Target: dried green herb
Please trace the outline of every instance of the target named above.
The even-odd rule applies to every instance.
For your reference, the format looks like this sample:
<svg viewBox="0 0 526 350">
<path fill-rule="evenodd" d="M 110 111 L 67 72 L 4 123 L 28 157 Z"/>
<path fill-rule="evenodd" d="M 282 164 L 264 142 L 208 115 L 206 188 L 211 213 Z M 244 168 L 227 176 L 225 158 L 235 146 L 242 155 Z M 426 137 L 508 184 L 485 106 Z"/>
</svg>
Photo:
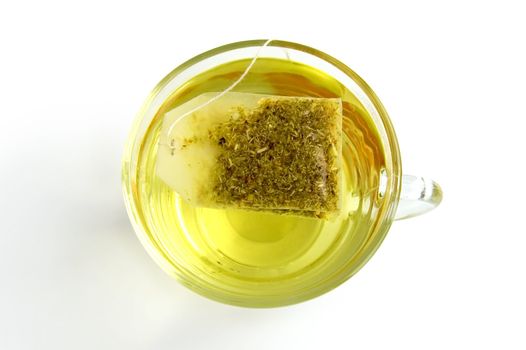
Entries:
<svg viewBox="0 0 526 350">
<path fill-rule="evenodd" d="M 221 148 L 214 171 L 215 177 L 209 194 L 214 202 L 224 206 L 255 209 L 272 210 L 310 216 L 325 217 L 327 212 L 336 212 L 339 208 L 339 186 L 341 130 L 341 115 L 339 101 L 327 99 L 303 98 L 265 97 L 260 100 L 257 107 L 253 109 L 239 108 L 232 110 L 228 121 L 217 126 L 209 131 L 209 138 Z"/>
</svg>

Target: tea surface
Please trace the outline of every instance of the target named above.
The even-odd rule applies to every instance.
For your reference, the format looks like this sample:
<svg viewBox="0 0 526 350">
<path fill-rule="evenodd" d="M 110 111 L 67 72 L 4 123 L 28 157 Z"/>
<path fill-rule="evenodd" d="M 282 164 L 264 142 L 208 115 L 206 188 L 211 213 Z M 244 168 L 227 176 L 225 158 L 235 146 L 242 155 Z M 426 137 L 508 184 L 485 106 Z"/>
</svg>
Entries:
<svg viewBox="0 0 526 350">
<path fill-rule="evenodd" d="M 142 142 L 137 173 L 138 209 L 144 229 L 156 248 L 171 266 L 167 269 L 199 277 L 210 287 L 246 294 L 263 295 L 283 292 L 316 282 L 325 274 L 334 272 L 346 264 L 365 242 L 372 214 L 376 209 L 378 175 L 384 165 L 384 157 L 378 134 L 370 117 L 354 96 L 345 87 L 328 75 L 314 68 L 288 60 L 265 58 L 259 58 L 246 77 L 234 90 L 240 92 L 289 96 L 341 98 L 343 103 L 342 142 L 343 168 L 343 188 L 341 209 L 338 216 L 329 220 L 244 210 L 209 209 L 191 206 L 184 201 L 156 175 L 156 156 L 164 113 L 203 93 L 222 91 L 236 80 L 249 64 L 249 60 L 234 61 L 214 68 L 192 79 L 167 99 L 153 120 Z M 200 286 L 190 286 L 199 291 Z"/>
</svg>

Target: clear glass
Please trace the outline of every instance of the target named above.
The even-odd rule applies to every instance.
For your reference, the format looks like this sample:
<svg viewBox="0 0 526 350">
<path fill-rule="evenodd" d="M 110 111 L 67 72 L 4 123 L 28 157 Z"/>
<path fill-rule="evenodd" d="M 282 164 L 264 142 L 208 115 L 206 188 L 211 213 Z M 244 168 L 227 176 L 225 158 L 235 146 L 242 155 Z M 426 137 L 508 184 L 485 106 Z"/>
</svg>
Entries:
<svg viewBox="0 0 526 350">
<path fill-rule="evenodd" d="M 399 220 L 414 217 L 425 213 L 437 207 L 440 203 L 442 199 L 442 191 L 440 186 L 435 182 L 426 178 L 409 175 L 403 175 L 402 182 L 402 189 L 399 203 L 395 217 L 396 220 Z"/>
<path fill-rule="evenodd" d="M 385 166 L 378 178 L 378 197 L 373 220 L 368 222 L 367 236 L 355 254 L 344 263 L 337 271 L 321 278 L 315 283 L 300 288 L 278 289 L 265 295 L 254 295 L 244 294 L 242 288 L 237 288 L 236 293 L 210 284 L 203 278 L 192 272 L 192 268 L 182 255 L 173 257 L 164 254 L 153 230 L 147 224 L 141 212 L 140 194 L 138 190 L 138 157 L 143 140 L 155 115 L 169 96 L 183 87 L 188 80 L 213 67 L 236 60 L 252 58 L 256 50 L 264 44 L 267 40 L 253 40 L 230 44 L 211 50 L 193 58 L 179 66 L 166 76 L 153 90 L 142 107 L 134 123 L 124 152 L 122 177 L 124 194 L 127 210 L 139 239 L 157 263 L 168 273 L 196 292 L 212 299 L 231 304 L 252 307 L 272 307 L 292 304 L 313 298 L 334 288 L 355 274 L 373 255 L 383 240 L 393 220 L 409 217 L 425 212 L 434 207 L 440 202 L 441 194 L 440 187 L 432 182 L 419 178 L 402 176 L 399 149 L 395 133 L 388 115 L 379 100 L 369 86 L 352 70 L 336 59 L 320 51 L 297 43 L 275 40 L 260 50 L 259 57 L 279 58 L 286 59 L 305 64 L 323 71 L 336 79 L 348 89 L 358 100 L 373 120 L 381 141 L 385 159 Z"/>
</svg>

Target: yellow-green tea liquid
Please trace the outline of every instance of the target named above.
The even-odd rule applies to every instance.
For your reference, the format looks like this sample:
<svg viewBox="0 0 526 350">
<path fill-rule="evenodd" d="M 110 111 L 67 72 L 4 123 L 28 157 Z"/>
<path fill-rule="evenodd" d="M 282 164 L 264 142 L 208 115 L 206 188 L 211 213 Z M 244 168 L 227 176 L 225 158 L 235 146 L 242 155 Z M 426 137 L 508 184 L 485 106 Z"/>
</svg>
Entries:
<svg viewBox="0 0 526 350">
<path fill-rule="evenodd" d="M 302 283 L 314 283 L 317 273 L 326 273 L 330 263 L 330 271 L 336 271 L 363 245 L 377 197 L 378 177 L 384 162 L 383 152 L 371 120 L 354 96 L 333 78 L 311 67 L 286 60 L 259 58 L 247 76 L 234 90 L 242 92 L 295 96 L 342 97 L 344 110 L 343 129 L 344 134 L 343 147 L 344 173 L 343 205 L 339 216 L 329 221 L 311 218 L 242 210 L 223 210 L 192 207 L 185 202 L 156 176 L 156 157 L 160 130 L 164 113 L 202 93 L 222 91 L 238 78 L 248 65 L 248 60 L 235 61 L 212 69 L 192 79 L 167 99 L 153 120 L 142 143 L 137 174 L 138 209 L 145 229 L 154 246 L 164 257 L 169 268 L 183 274 L 191 274 L 203 279 L 209 287 L 228 288 L 239 291 L 248 285 L 253 286 L 242 292 L 262 295 L 295 288 Z M 346 252 L 337 256 L 336 251 Z"/>
</svg>

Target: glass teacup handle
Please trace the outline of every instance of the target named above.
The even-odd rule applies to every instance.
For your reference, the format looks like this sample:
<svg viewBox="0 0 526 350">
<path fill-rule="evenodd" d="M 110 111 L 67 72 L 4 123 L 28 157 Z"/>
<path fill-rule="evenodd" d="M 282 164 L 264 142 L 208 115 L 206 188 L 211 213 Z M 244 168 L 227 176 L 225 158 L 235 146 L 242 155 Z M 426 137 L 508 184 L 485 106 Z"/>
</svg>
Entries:
<svg viewBox="0 0 526 350">
<path fill-rule="evenodd" d="M 440 203 L 442 199 L 442 191 L 439 185 L 435 182 L 427 178 L 420 177 L 409 175 L 403 175 L 402 181 L 400 198 L 397 210 L 395 216 L 395 220 L 399 220 L 409 218 L 423 214 L 437 207 Z"/>
</svg>

